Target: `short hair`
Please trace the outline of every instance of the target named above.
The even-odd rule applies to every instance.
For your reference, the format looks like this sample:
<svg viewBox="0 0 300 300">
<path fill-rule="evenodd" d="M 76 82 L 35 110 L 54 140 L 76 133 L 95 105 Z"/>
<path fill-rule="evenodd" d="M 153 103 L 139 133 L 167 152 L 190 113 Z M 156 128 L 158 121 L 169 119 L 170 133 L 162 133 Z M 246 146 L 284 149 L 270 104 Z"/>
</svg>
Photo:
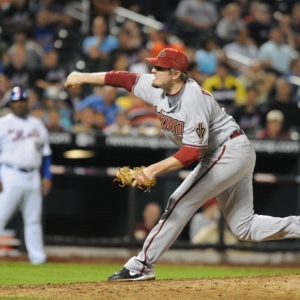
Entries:
<svg viewBox="0 0 300 300">
<path fill-rule="evenodd" d="M 183 82 L 187 82 L 187 81 L 190 77 L 189 73 L 187 72 L 181 72 L 180 77 L 180 78 Z M 171 68 L 170 67 L 169 72 L 170 74 L 175 72 L 178 71 L 178 70 Z"/>
</svg>

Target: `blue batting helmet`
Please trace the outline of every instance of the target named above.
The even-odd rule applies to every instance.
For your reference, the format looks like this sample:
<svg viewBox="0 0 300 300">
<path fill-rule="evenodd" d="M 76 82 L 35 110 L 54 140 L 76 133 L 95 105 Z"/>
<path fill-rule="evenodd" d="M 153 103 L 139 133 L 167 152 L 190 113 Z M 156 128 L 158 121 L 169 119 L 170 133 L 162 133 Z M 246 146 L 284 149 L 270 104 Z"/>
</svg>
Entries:
<svg viewBox="0 0 300 300">
<path fill-rule="evenodd" d="M 28 98 L 28 94 L 26 90 L 18 86 L 17 86 L 13 88 L 11 94 L 10 101 L 12 101 L 27 100 Z"/>
</svg>

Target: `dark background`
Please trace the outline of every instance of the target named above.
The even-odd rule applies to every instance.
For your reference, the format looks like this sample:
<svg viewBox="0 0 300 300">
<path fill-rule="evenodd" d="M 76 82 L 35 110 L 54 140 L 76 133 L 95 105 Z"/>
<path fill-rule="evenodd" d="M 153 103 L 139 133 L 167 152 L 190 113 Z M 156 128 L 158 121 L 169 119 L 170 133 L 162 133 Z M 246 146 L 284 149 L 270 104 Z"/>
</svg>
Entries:
<svg viewBox="0 0 300 300">
<path fill-rule="evenodd" d="M 117 182 L 113 182 L 113 177 L 106 176 L 101 173 L 93 172 L 84 175 L 69 171 L 64 174 L 55 174 L 53 178 L 53 187 L 50 193 L 44 200 L 43 223 L 46 243 L 54 237 L 60 237 L 60 242 L 69 239 L 76 244 L 76 239 L 80 238 L 111 239 L 128 237 L 131 229 L 130 224 L 141 221 L 143 209 L 148 202 L 154 201 L 159 203 L 163 212 L 169 197 L 182 181 L 176 176 L 171 179 L 160 177 L 156 186 L 152 188 L 150 193 L 128 187 L 123 188 L 119 187 Z M 253 182 L 255 213 L 281 217 L 300 214 L 300 201 L 298 184 L 294 180 L 298 173 L 299 163 L 299 153 L 285 153 L 257 151 L 257 161 L 254 173 L 273 173 L 286 179 L 276 184 Z M 52 159 L 53 165 L 59 165 L 68 166 L 70 171 L 77 167 L 93 168 L 104 170 L 108 167 L 134 166 L 149 165 L 172 155 L 178 149 L 167 149 L 159 148 L 154 150 L 146 147 L 141 148 L 133 147 L 116 147 L 108 146 L 102 141 L 81 149 L 95 150 L 95 157 L 87 159 L 68 159 L 64 157 L 65 151 L 80 148 L 72 142 L 64 145 L 57 143 L 51 144 L 53 155 Z M 22 237 L 22 223 L 20 214 L 17 214 L 6 227 L 17 229 L 18 235 Z M 177 240 L 187 242 L 189 238 L 189 222 Z M 285 243 L 297 243 L 295 239 L 278 242 Z M 134 189 L 135 201 L 130 200 Z M 197 164 L 193 164 L 187 169 L 191 169 Z"/>
<path fill-rule="evenodd" d="M 128 232 L 128 223 L 129 187 L 119 188 L 117 183 L 113 181 L 111 177 L 107 178 L 95 176 L 54 175 L 53 188 L 49 196 L 45 199 L 44 212 L 45 235 L 85 236 L 90 237 L 124 237 Z M 78 160 L 63 159 L 63 153 L 65 149 L 59 146 L 53 146 L 53 165 L 72 165 L 100 167 L 117 167 L 127 165 L 131 167 L 135 166 L 148 165 L 163 159 L 175 152 L 177 149 L 160 149 L 154 150 L 146 148 L 110 147 L 102 147 L 96 150 L 96 157 L 92 159 Z M 274 184 L 258 183 L 254 181 L 254 207 L 256 213 L 282 217 L 300 214 L 298 202 L 298 185 L 293 182 L 286 182 Z M 255 173 L 272 173 L 280 175 L 297 176 L 299 155 L 295 154 L 258 152 Z M 141 221 L 143 207 L 152 200 L 159 203 L 163 212 L 167 202 L 168 198 L 180 183 L 180 179 L 165 180 L 160 178 L 157 185 L 148 193 L 136 189 L 135 216 L 136 221 Z M 188 240 L 188 224 L 180 236 L 180 240 Z M 189 166 L 189 170 L 193 168 L 196 164 Z"/>
</svg>

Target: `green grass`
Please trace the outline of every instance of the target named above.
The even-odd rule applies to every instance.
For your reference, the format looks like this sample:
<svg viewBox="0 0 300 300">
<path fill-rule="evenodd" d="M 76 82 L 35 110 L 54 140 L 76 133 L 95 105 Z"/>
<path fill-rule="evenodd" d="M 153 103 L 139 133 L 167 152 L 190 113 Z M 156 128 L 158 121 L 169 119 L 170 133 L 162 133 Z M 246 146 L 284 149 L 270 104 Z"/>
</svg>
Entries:
<svg viewBox="0 0 300 300">
<path fill-rule="evenodd" d="M 121 265 L 101 265 L 91 264 L 49 263 L 42 265 L 34 266 L 29 263 L 10 263 L 0 262 L 0 286 L 8 285 L 25 284 L 61 283 L 98 281 L 106 281 L 108 276 L 121 268 Z M 250 267 L 213 266 L 181 266 L 161 265 L 157 264 L 155 271 L 157 279 L 196 278 L 202 278 L 244 276 L 271 275 L 272 274 L 291 274 L 300 273 L 300 268 Z"/>
</svg>

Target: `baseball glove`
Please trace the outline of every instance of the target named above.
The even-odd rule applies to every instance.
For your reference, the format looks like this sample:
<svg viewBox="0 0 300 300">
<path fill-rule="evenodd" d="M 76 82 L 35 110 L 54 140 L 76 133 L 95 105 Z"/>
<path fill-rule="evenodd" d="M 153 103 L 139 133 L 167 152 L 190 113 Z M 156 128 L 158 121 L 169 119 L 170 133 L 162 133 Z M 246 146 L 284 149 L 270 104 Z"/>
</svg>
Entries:
<svg viewBox="0 0 300 300">
<path fill-rule="evenodd" d="M 118 181 L 122 182 L 118 186 L 123 187 L 130 185 L 132 185 L 135 180 L 138 182 L 137 188 L 141 189 L 147 189 L 144 191 L 149 191 L 150 193 L 150 188 L 156 185 L 157 181 L 155 177 L 151 179 L 150 179 L 145 175 L 143 171 L 146 167 L 144 166 L 139 167 L 135 167 L 131 169 L 127 166 L 126 166 L 122 168 L 118 168 L 118 170 L 116 174 L 116 178 L 112 181 Z"/>
</svg>

